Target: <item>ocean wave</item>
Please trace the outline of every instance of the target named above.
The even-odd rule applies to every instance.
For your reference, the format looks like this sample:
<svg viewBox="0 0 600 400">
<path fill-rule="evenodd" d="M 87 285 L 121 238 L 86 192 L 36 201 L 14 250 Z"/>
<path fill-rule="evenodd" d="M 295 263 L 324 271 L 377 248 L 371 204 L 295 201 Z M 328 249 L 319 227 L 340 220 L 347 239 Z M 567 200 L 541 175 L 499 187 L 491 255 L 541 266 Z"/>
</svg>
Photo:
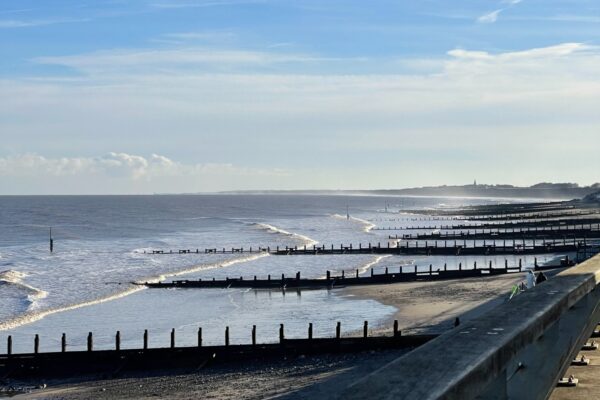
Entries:
<svg viewBox="0 0 600 400">
<path fill-rule="evenodd" d="M 253 225 L 259 228 L 267 231 L 272 233 L 284 235 L 290 237 L 296 238 L 302 241 L 305 246 L 309 247 L 318 244 L 319 242 L 307 236 L 301 234 L 289 232 L 287 231 L 269 224 L 263 223 L 254 223 Z"/>
<path fill-rule="evenodd" d="M 358 268 L 357 269 L 359 272 L 359 274 L 363 274 L 371 268 L 376 265 L 384 259 L 393 256 L 389 254 L 385 255 L 377 256 L 375 259 L 364 264 Z M 319 277 L 321 278 L 325 278 L 326 276 L 327 275 L 323 275 Z"/>
<path fill-rule="evenodd" d="M 363 231 L 367 233 L 369 233 L 372 229 L 376 227 L 376 225 L 366 220 L 357 217 L 351 216 L 343 216 L 339 214 L 332 214 L 331 216 L 332 218 L 341 219 L 346 219 L 350 220 L 354 222 L 357 222 L 363 225 Z"/>
<path fill-rule="evenodd" d="M 0 284 L 10 285 L 22 291 L 31 307 L 36 301 L 47 297 L 48 293 L 45 291 L 34 287 L 23 282 L 23 279 L 29 275 L 26 273 L 14 270 L 7 270 L 3 271 L 0 271 Z"/>
<path fill-rule="evenodd" d="M 141 284 L 145 282 L 153 283 L 162 281 L 168 278 L 209 269 L 227 267 L 236 264 L 249 261 L 268 256 L 268 253 L 262 253 L 243 257 L 239 257 L 225 262 L 206 264 L 201 264 L 185 269 L 166 273 L 146 279 L 141 279 L 132 283 L 125 290 L 102 297 L 65 306 L 36 311 L 28 311 L 20 315 L 5 321 L 0 321 L 0 331 L 12 329 L 27 324 L 32 323 L 53 314 L 77 309 L 119 299 L 130 295 L 147 288 Z M 11 269 L 10 271 L 0 272 L 0 281 L 3 281 L 3 276 L 13 280 L 19 280 L 28 275 Z M 36 290 L 38 290 L 23 283 L 18 284 Z"/>
</svg>

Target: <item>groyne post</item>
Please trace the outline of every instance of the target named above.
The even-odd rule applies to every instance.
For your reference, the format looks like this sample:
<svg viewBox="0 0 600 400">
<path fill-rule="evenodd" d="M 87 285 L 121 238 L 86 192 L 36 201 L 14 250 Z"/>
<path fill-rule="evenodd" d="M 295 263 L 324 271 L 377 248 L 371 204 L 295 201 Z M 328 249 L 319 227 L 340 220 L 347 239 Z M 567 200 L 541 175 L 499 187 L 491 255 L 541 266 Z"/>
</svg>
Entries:
<svg viewBox="0 0 600 400">
<path fill-rule="evenodd" d="M 225 331 L 225 346 L 229 346 L 230 345 L 229 328 L 230 327 L 226 326 Z"/>
<path fill-rule="evenodd" d="M 93 336 L 92 332 L 90 332 L 88 333 L 87 342 L 87 350 L 88 352 L 92 352 L 93 350 Z"/>
<path fill-rule="evenodd" d="M 394 320 L 393 329 L 393 336 L 395 337 L 399 336 L 398 324 L 398 320 Z"/>
<path fill-rule="evenodd" d="M 253 325 L 252 330 L 252 345 L 256 345 L 256 325 Z"/>
<path fill-rule="evenodd" d="M 197 337 L 197 345 L 198 347 L 202 347 L 203 338 L 202 331 L 202 327 L 200 327 L 198 328 Z"/>
<path fill-rule="evenodd" d="M 66 345 L 67 347 L 66 340 L 66 334 L 64 333 L 62 333 L 61 340 L 61 352 L 66 352 Z"/>
<path fill-rule="evenodd" d="M 148 330 L 146 329 L 144 330 L 143 339 L 143 350 L 147 350 L 148 348 Z"/>
<path fill-rule="evenodd" d="M 368 337 L 368 321 L 364 321 L 363 330 L 363 337 L 366 338 Z"/>
<path fill-rule="evenodd" d="M 284 324 L 280 324 L 279 335 L 279 339 L 280 343 L 283 343 L 285 338 L 284 331 Z"/>
<path fill-rule="evenodd" d="M 313 339 L 313 324 L 311 323 L 309 323 L 308 332 L 308 339 L 311 340 Z"/>
<path fill-rule="evenodd" d="M 336 325 L 336 338 L 338 341 L 341 337 L 341 322 L 338 321 Z"/>
<path fill-rule="evenodd" d="M 116 351 L 120 351 L 121 338 L 120 331 L 117 331 L 115 337 L 115 347 Z"/>
<path fill-rule="evenodd" d="M 172 328 L 170 336 L 170 346 L 171 348 L 175 348 L 175 330 L 176 329 Z"/>
<path fill-rule="evenodd" d="M 11 355 L 12 353 L 12 337 L 10 334 L 7 339 L 7 355 Z"/>
<path fill-rule="evenodd" d="M 39 353 L 39 335 L 37 334 L 35 334 L 34 341 L 34 353 L 37 354 Z"/>
</svg>

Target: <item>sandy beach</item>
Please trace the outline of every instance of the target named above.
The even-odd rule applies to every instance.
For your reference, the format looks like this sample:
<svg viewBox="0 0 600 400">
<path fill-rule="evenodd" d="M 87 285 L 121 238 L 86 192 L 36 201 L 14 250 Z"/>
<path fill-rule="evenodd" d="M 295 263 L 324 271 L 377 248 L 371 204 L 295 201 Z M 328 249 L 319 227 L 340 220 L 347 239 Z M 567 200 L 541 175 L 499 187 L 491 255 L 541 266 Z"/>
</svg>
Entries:
<svg viewBox="0 0 600 400">
<path fill-rule="evenodd" d="M 284 397 L 292 399 L 326 395 L 333 388 L 345 385 L 406 353 L 406 350 L 392 351 L 306 357 L 302 356 L 292 360 L 248 362 L 237 365 L 230 364 L 212 367 L 198 371 L 167 372 L 150 376 L 142 374 L 128 375 L 109 380 L 92 377 L 69 380 L 38 382 L 26 382 L 33 385 L 47 384 L 47 388 L 15 396 L 14 399 L 60 399 L 115 398 L 141 399 L 157 397 L 166 398 L 255 399 Z M 511 286 L 524 280 L 524 273 L 481 278 L 472 278 L 452 281 L 418 282 L 349 288 L 342 289 L 341 295 L 358 298 L 370 298 L 397 308 L 397 312 L 387 325 L 371 328 L 370 335 L 391 334 L 393 318 L 398 320 L 400 329 L 406 333 L 442 333 L 452 328 L 456 317 L 463 321 L 479 316 L 507 299 Z"/>
<path fill-rule="evenodd" d="M 399 284 L 366 286 L 343 289 L 349 295 L 358 298 L 370 298 L 384 304 L 394 306 L 397 310 L 393 318 L 389 320 L 387 326 L 374 327 L 373 334 L 383 334 L 392 330 L 393 319 L 398 320 L 399 329 L 408 333 L 441 333 L 452 328 L 456 317 L 463 322 L 476 317 L 507 300 L 512 286 L 524 281 L 525 273 L 521 273 L 482 278 L 471 278 L 454 280 L 423 282 L 410 282 Z"/>
</svg>

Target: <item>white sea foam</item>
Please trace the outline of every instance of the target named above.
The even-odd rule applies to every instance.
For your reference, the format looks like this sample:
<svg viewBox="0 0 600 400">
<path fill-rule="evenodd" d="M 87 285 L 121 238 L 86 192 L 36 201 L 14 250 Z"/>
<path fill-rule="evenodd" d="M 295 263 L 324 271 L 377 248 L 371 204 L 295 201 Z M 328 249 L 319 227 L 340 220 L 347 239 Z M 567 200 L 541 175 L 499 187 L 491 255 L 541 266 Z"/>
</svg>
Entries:
<svg viewBox="0 0 600 400">
<path fill-rule="evenodd" d="M 359 273 L 361 274 L 367 271 L 371 268 L 377 264 L 382 260 L 386 258 L 391 257 L 391 255 L 381 255 L 383 256 L 378 256 L 372 261 L 363 265 L 360 269 L 359 267 Z"/>
<path fill-rule="evenodd" d="M 343 216 L 339 214 L 332 214 L 331 217 L 338 219 L 347 219 L 354 222 L 357 222 L 363 225 L 363 231 L 367 233 L 371 231 L 372 229 L 376 227 L 376 225 L 372 223 L 371 222 L 357 217 L 352 216 L 346 217 L 348 216 Z"/>
<path fill-rule="evenodd" d="M 269 224 L 263 223 L 256 223 L 254 225 L 261 229 L 263 229 L 269 232 L 283 235 L 301 240 L 307 247 L 315 245 L 319 243 L 319 242 L 307 236 L 301 234 L 289 232 L 287 231 Z"/>
<path fill-rule="evenodd" d="M 23 279 L 29 275 L 19 271 L 12 270 L 0 271 L 0 283 L 11 285 L 23 291 L 29 303 L 33 304 L 37 300 L 42 299 L 46 297 L 48 293 L 45 291 L 34 287 L 23 282 Z"/>
<path fill-rule="evenodd" d="M 158 282 L 169 278 L 208 269 L 227 267 L 236 264 L 250 261 L 270 255 L 267 253 L 262 253 L 249 256 L 237 258 L 220 263 L 202 264 L 196 265 L 190 268 L 162 274 L 158 276 L 140 280 L 127 286 L 127 289 L 107 296 L 66 306 L 47 309 L 39 311 L 28 311 L 16 317 L 0 323 L 0 331 L 11 329 L 40 320 L 45 317 L 56 313 L 68 311 L 84 307 L 102 303 L 119 299 L 145 289 L 146 287 L 141 284 L 144 282 Z M 10 270 L 0 273 L 0 281 L 7 281 L 4 276 L 12 281 L 18 281 L 28 275 L 15 271 Z M 22 286 L 37 290 L 27 285 L 20 283 Z"/>
</svg>

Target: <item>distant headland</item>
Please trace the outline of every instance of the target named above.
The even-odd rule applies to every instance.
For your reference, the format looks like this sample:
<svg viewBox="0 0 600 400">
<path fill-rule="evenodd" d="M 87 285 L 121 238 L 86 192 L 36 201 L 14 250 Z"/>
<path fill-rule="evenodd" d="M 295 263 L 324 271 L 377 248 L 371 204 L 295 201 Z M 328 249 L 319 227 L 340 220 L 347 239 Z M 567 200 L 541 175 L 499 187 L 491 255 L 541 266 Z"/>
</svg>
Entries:
<svg viewBox="0 0 600 400">
<path fill-rule="evenodd" d="M 560 199 L 580 199 L 585 197 L 589 198 L 600 195 L 600 182 L 589 186 L 581 186 L 575 183 L 540 183 L 526 187 L 503 184 L 492 185 L 488 184 L 479 184 L 475 183 L 466 185 L 449 185 L 396 189 L 358 190 L 258 190 L 221 192 L 225 193 L 252 194 L 355 194 L 401 196 L 428 196 L 451 197 L 485 197 L 508 198 L 537 198 Z"/>
</svg>

